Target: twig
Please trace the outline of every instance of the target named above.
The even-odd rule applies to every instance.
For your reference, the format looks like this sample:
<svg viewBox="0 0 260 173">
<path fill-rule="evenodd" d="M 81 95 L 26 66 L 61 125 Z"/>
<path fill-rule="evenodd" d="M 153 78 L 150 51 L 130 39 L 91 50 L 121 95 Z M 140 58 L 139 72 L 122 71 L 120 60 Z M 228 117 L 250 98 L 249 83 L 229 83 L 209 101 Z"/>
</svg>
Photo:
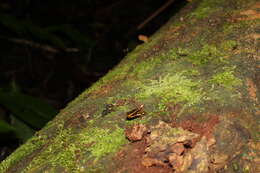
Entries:
<svg viewBox="0 0 260 173">
<path fill-rule="evenodd" d="M 29 40 L 14 38 L 10 38 L 0 37 L 3 38 L 11 42 L 15 42 L 14 43 L 27 45 L 35 48 L 41 49 L 48 52 L 53 53 L 59 53 L 60 51 L 60 50 L 49 45 L 37 43 Z M 64 48 L 63 50 L 67 52 L 77 52 L 80 51 L 76 48 Z"/>
<path fill-rule="evenodd" d="M 164 10 L 176 0 L 168 0 L 167 2 L 163 4 L 160 8 L 150 15 L 147 19 L 137 26 L 137 30 L 140 30 L 141 29 L 155 17 Z"/>
</svg>

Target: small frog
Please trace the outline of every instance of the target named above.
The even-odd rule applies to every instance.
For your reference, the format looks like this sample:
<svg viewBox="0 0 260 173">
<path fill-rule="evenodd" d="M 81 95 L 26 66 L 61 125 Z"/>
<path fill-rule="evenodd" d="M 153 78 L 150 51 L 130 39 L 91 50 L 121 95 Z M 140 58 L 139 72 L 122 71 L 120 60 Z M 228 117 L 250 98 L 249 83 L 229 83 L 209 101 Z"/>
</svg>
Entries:
<svg viewBox="0 0 260 173">
<path fill-rule="evenodd" d="M 130 120 L 143 116 L 145 113 L 143 109 L 144 105 L 142 105 L 138 108 L 136 108 L 128 112 L 127 111 L 127 115 L 126 119 L 129 120 Z"/>
</svg>

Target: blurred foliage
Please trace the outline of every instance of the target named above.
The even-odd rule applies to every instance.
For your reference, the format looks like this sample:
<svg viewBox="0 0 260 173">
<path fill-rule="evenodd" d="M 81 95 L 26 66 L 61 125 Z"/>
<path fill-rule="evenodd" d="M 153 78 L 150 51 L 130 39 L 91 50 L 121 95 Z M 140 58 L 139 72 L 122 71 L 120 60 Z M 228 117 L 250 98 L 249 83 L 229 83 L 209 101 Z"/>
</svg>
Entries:
<svg viewBox="0 0 260 173">
<path fill-rule="evenodd" d="M 35 130 L 33 129 L 25 123 L 17 118 L 16 117 L 15 115 L 11 114 L 11 121 L 10 121 L 12 126 L 14 129 L 13 133 L 14 133 L 16 138 L 18 138 L 21 143 L 27 142 L 25 141 L 28 140 L 35 132 Z"/>
<path fill-rule="evenodd" d="M 57 111 L 52 107 L 48 104 L 41 100 L 31 96 L 18 92 L 9 92 L 5 91 L 2 89 L 0 89 L 0 104 L 2 105 L 10 111 L 18 118 L 33 128 L 38 129 L 42 127 L 50 120 L 56 115 Z"/>
<path fill-rule="evenodd" d="M 33 135 L 35 130 L 39 130 L 41 128 L 50 120 L 56 115 L 58 111 L 48 104 L 41 100 L 37 98 L 24 94 L 20 92 L 18 87 L 14 84 L 12 84 L 12 87 L 6 88 L 0 88 L 0 104 L 3 108 L 7 109 L 10 113 L 9 117 L 10 121 L 8 123 L 5 119 L 3 115 L 1 115 L 0 126 L 0 134 L 6 133 L 10 133 L 10 132 L 14 133 L 19 140 L 23 142 Z"/>
<path fill-rule="evenodd" d="M 15 131 L 15 127 L 14 127 L 6 122 L 2 120 L 0 120 L 0 133 L 7 133 Z"/>
<path fill-rule="evenodd" d="M 12 37 L 18 37 L 24 39 L 32 39 L 40 42 L 49 43 L 53 46 L 54 46 L 60 49 L 64 50 L 70 45 L 75 45 L 81 48 L 82 49 L 86 49 L 93 46 L 95 42 L 85 36 L 81 33 L 75 29 L 74 29 L 68 25 L 56 25 L 45 27 L 41 27 L 36 25 L 29 20 L 22 20 L 18 19 L 13 16 L 9 15 L 0 15 L 0 24 L 7 30 L 12 32 L 9 37 L 13 34 L 14 36 Z M 2 38 L 7 36 L 0 35 Z"/>
<path fill-rule="evenodd" d="M 64 34 L 67 38 L 67 39 L 71 41 L 77 45 L 82 49 L 84 49 L 92 47 L 95 45 L 95 41 L 88 39 L 82 35 L 83 34 L 68 25 L 53 25 L 55 26 L 50 26 L 46 27 L 46 31 L 53 34 L 58 33 Z"/>
</svg>

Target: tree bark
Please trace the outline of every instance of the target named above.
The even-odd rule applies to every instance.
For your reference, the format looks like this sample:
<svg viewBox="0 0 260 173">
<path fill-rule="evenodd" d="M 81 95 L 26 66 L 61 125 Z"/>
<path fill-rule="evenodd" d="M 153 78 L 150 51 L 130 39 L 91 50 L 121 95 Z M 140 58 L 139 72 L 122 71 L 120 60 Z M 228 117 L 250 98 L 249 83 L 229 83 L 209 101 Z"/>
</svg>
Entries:
<svg viewBox="0 0 260 173">
<path fill-rule="evenodd" d="M 146 43 L 139 46 L 133 51 L 116 67 L 72 102 L 39 132 L 0 164 L 0 173 L 65 172 L 128 172 L 132 173 L 182 172 L 195 173 L 218 172 L 260 172 L 259 163 L 259 80 L 259 75 L 260 3 L 255 0 L 203 0 L 191 2 L 179 12 Z"/>
</svg>

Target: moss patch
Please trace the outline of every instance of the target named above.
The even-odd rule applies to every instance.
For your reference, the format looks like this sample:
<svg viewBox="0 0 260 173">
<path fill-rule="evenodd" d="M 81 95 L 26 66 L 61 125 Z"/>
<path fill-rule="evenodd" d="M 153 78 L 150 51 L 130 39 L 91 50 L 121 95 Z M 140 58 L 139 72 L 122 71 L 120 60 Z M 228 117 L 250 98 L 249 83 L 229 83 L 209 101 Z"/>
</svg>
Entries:
<svg viewBox="0 0 260 173">
<path fill-rule="evenodd" d="M 31 172 L 33 167 L 35 171 L 39 169 L 44 165 L 48 165 L 51 167 L 55 167 L 60 166 L 62 167 L 66 165 L 68 169 L 73 167 L 75 163 L 75 151 L 77 148 L 73 142 L 72 143 L 72 139 L 73 135 L 70 129 L 63 129 L 62 131 L 61 129 L 57 136 L 53 138 L 50 142 L 50 145 L 45 148 L 42 152 L 40 156 L 36 156 L 26 168 L 23 172 L 29 171 L 30 170 Z"/>
<path fill-rule="evenodd" d="M 151 97 L 157 97 L 162 98 L 161 104 L 165 104 L 169 102 L 177 103 L 182 102 L 189 104 L 187 105 L 192 105 L 197 103 L 200 101 L 201 97 L 201 93 L 199 89 L 198 90 L 199 82 L 195 82 L 190 79 L 189 79 L 180 73 L 176 73 L 178 74 L 170 75 L 166 75 L 162 77 L 161 77 L 157 80 L 149 80 L 147 84 L 142 87 L 142 91 L 137 97 L 137 98 L 144 99 Z"/>
<path fill-rule="evenodd" d="M 221 2 L 214 0 L 203 0 L 199 5 L 199 7 L 189 15 L 192 17 L 196 17 L 198 19 L 202 19 L 208 16 L 216 11 L 219 6 L 218 4 L 222 3 Z"/>
<path fill-rule="evenodd" d="M 226 41 L 221 44 L 221 49 L 222 47 L 223 51 L 231 51 L 235 49 L 238 45 L 238 43 L 236 41 L 232 40 L 228 40 Z"/>
<path fill-rule="evenodd" d="M 84 159 L 91 159 L 98 160 L 108 154 L 116 152 L 121 146 L 127 142 L 124 135 L 124 130 L 120 128 L 117 128 L 110 131 L 110 129 L 104 129 L 93 127 L 88 130 L 83 132 L 83 131 L 79 134 L 75 134 L 69 129 L 65 129 L 61 130 L 59 134 L 50 141 L 49 140 L 50 145 L 45 147 L 40 156 L 36 156 L 30 163 L 22 172 L 28 172 L 26 171 L 36 172 L 47 166 L 49 170 L 59 168 L 63 168 L 67 171 L 78 171 L 81 169 L 78 163 L 79 162 L 77 154 L 84 155 L 85 153 Z M 4 161 L 5 163 L 1 165 L 0 172 L 5 172 L 8 168 L 8 167 L 16 162 L 26 154 L 32 152 L 39 144 L 35 146 L 29 142 L 21 147 L 18 152 L 15 152 L 13 156 Z M 16 160 L 12 160 L 12 158 L 16 158 Z M 74 165 L 78 165 L 77 167 Z"/>
<path fill-rule="evenodd" d="M 92 156 L 97 158 L 98 159 L 110 153 L 110 154 L 116 152 L 121 146 L 127 142 L 124 135 L 124 130 L 120 128 L 110 131 L 109 129 L 91 128 L 91 129 L 87 134 L 83 134 L 79 135 L 81 136 L 82 143 L 89 144 L 93 142 L 93 144 L 86 150 L 89 151 L 90 151 Z"/>
<path fill-rule="evenodd" d="M 238 86 L 242 84 L 242 81 L 236 77 L 235 78 L 234 71 L 235 67 L 226 67 L 225 69 L 224 67 L 224 72 L 216 73 L 218 74 L 213 75 L 211 80 L 209 82 L 213 84 L 216 84 L 223 87 L 227 89 L 231 89 L 235 86 Z"/>
<path fill-rule="evenodd" d="M 200 50 L 192 52 L 188 57 L 188 61 L 195 65 L 205 65 L 207 64 L 211 61 L 217 61 L 221 60 L 218 58 L 223 57 L 223 54 L 215 47 L 217 46 L 209 45 L 205 44 Z"/>
</svg>

